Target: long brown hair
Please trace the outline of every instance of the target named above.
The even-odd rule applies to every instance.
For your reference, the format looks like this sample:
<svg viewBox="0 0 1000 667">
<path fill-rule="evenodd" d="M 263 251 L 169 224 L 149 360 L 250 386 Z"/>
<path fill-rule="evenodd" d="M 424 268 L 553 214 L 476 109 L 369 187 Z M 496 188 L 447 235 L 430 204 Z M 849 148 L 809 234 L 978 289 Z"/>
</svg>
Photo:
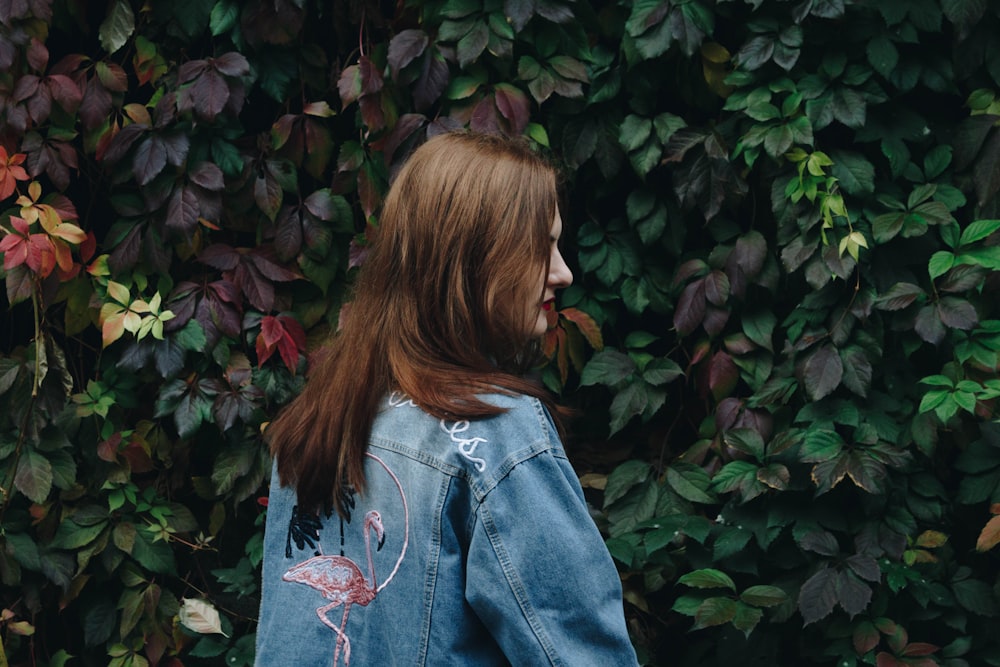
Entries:
<svg viewBox="0 0 1000 667">
<path fill-rule="evenodd" d="M 364 491 L 363 462 L 371 427 L 383 397 L 399 389 L 424 410 L 441 419 L 478 419 L 503 412 L 478 396 L 498 390 L 535 396 L 552 407 L 544 389 L 520 376 L 532 355 L 528 304 L 541 301 L 540 289 L 550 253 L 550 229 L 557 210 L 556 176 L 553 169 L 524 143 L 487 135 L 453 133 L 433 137 L 417 149 L 398 173 L 387 195 L 369 255 L 358 276 L 350 311 L 298 397 L 271 423 L 266 433 L 283 485 L 294 484 L 301 507 L 342 509 L 339 490 L 349 487 Z"/>
</svg>

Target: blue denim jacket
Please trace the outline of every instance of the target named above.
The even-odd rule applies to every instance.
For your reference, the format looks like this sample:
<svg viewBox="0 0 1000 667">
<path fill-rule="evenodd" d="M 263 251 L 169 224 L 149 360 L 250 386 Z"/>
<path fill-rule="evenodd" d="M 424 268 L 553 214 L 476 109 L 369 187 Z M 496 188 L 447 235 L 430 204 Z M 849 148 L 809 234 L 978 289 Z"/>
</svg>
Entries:
<svg viewBox="0 0 1000 667">
<path fill-rule="evenodd" d="M 260 620 L 257 637 L 257 666 L 329 666 L 554 665 L 611 667 L 637 664 L 624 621 L 620 580 L 601 537 L 587 510 L 582 491 L 545 408 L 536 399 L 495 395 L 486 399 L 509 412 L 487 420 L 449 422 L 430 417 L 401 394 L 389 396 L 373 426 L 366 463 L 367 491 L 346 497 L 350 516 L 299 513 L 294 492 L 272 479 L 266 528 Z"/>
</svg>

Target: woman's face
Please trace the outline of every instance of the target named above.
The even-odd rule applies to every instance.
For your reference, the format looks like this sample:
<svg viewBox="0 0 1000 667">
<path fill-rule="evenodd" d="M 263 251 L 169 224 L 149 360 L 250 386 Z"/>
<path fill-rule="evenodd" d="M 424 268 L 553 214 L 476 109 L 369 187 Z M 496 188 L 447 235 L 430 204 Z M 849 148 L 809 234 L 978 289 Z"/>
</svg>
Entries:
<svg viewBox="0 0 1000 667">
<path fill-rule="evenodd" d="M 544 335 L 548 327 L 548 320 L 547 313 L 554 308 L 555 290 L 567 287 L 572 283 L 572 274 L 562 256 L 558 247 L 558 241 L 562 232 L 562 221 L 557 209 L 550 231 L 550 252 L 548 273 L 540 278 L 540 286 L 533 294 L 541 294 L 541 301 L 529 304 L 528 316 L 526 321 L 533 324 L 531 331 L 532 337 L 540 337 Z"/>
</svg>

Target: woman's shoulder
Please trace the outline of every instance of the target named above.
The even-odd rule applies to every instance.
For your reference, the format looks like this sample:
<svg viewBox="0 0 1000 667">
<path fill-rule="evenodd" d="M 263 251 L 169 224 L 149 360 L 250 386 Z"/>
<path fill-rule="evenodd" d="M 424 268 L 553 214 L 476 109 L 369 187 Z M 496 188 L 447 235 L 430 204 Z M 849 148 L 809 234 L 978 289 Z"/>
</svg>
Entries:
<svg viewBox="0 0 1000 667">
<path fill-rule="evenodd" d="M 549 413 L 541 401 L 528 395 L 497 392 L 477 396 L 482 400 L 504 411 L 494 416 L 480 419 L 440 419 L 426 413 L 409 398 L 397 392 L 386 398 L 385 407 L 373 427 L 373 444 L 398 450 L 402 453 L 412 452 L 415 457 L 426 459 L 473 481 L 490 485 L 515 465 L 550 449 L 562 456 L 562 445 Z"/>
</svg>

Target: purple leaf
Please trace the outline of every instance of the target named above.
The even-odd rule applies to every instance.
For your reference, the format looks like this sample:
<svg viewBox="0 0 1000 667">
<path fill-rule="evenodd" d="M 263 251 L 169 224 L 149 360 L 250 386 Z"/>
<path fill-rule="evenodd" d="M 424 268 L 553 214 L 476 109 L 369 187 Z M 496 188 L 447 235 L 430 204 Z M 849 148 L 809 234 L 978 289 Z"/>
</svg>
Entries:
<svg viewBox="0 0 1000 667">
<path fill-rule="evenodd" d="M 937 306 L 938 314 L 942 323 L 949 328 L 965 330 L 971 330 L 978 322 L 978 316 L 974 307 L 966 300 L 951 296 L 942 297 Z"/>
<path fill-rule="evenodd" d="M 522 30 L 534 14 L 538 0 L 504 0 L 504 14 L 510 18 L 512 27 L 518 32 Z"/>
<path fill-rule="evenodd" d="M 168 203 L 166 215 L 166 228 L 189 238 L 198 226 L 198 217 L 199 211 L 197 195 L 189 188 L 180 185 L 175 190 Z"/>
<path fill-rule="evenodd" d="M 729 296 L 730 290 L 730 285 L 728 277 L 722 272 L 717 270 L 713 270 L 704 278 L 705 284 L 705 296 L 709 303 L 720 307 L 725 306 Z"/>
<path fill-rule="evenodd" d="M 806 625 L 819 621 L 830 614 L 838 600 L 838 577 L 835 571 L 827 567 L 822 569 L 807 580 L 801 587 L 798 602 L 798 606 Z"/>
<path fill-rule="evenodd" d="M 914 324 L 914 329 L 919 336 L 925 341 L 935 345 L 939 344 L 945 337 L 946 331 L 935 304 L 928 304 L 920 309 L 916 317 Z"/>
<path fill-rule="evenodd" d="M 683 291 L 677 303 L 674 315 L 674 325 L 680 335 L 686 335 L 694 331 L 701 323 L 704 318 L 706 309 L 705 296 L 705 283 L 703 278 L 689 284 Z"/>
<path fill-rule="evenodd" d="M 834 535 L 826 530 L 816 529 L 808 532 L 797 539 L 798 546 L 804 550 L 827 556 L 836 556 L 840 551 L 839 545 Z"/>
<path fill-rule="evenodd" d="M 864 554 L 856 554 L 846 559 L 846 563 L 854 573 L 863 579 L 872 582 L 877 582 L 881 580 L 881 572 L 877 560 L 870 555 Z"/>
<path fill-rule="evenodd" d="M 192 97 L 194 102 L 194 109 L 198 115 L 207 120 L 211 121 L 225 108 L 230 93 L 228 85 L 223 76 L 214 70 L 208 68 L 185 93 Z"/>
<path fill-rule="evenodd" d="M 272 282 L 263 276 L 251 263 L 242 262 L 236 267 L 233 280 L 241 290 L 249 303 L 258 310 L 266 313 L 272 311 L 274 306 L 274 288 Z"/>
<path fill-rule="evenodd" d="M 264 276 L 273 281 L 280 282 L 286 282 L 296 280 L 302 277 L 299 274 L 283 267 L 272 261 L 265 253 L 265 248 L 258 248 L 243 256 L 244 263 L 248 262 L 253 265 Z"/>
<path fill-rule="evenodd" d="M 217 58 L 209 58 L 207 62 L 222 74 L 231 77 L 242 77 L 247 76 L 250 72 L 250 68 L 249 63 L 243 55 L 237 52 L 228 52 Z"/>
<path fill-rule="evenodd" d="M 174 132 L 158 134 L 157 138 L 161 141 L 166 153 L 167 162 L 175 167 L 179 167 L 183 165 L 187 157 L 190 145 L 189 139 L 187 133 L 176 131 Z"/>
<path fill-rule="evenodd" d="M 161 139 L 157 136 L 151 136 L 143 140 L 139 145 L 133 157 L 133 171 L 139 185 L 147 185 L 162 171 L 166 164 L 167 152 Z"/>
<path fill-rule="evenodd" d="M 393 79 L 397 78 L 400 70 L 404 68 L 425 51 L 429 41 L 428 35 L 424 31 L 417 29 L 408 29 L 400 32 L 391 39 L 388 48 L 388 62 Z"/>
<path fill-rule="evenodd" d="M 473 109 L 470 121 L 470 128 L 475 132 L 491 134 L 495 134 L 499 133 L 498 113 L 493 98 L 488 96 L 480 100 Z"/>
<path fill-rule="evenodd" d="M 450 80 L 450 68 L 437 48 L 426 53 L 421 74 L 413 88 L 413 96 L 414 106 L 417 111 L 423 112 L 433 104 L 445 90 Z"/>
<path fill-rule="evenodd" d="M 274 220 L 281 205 L 283 200 L 283 192 L 281 187 L 277 180 L 270 175 L 265 169 L 258 172 L 254 187 L 254 199 L 260 209 L 270 220 Z"/>
<path fill-rule="evenodd" d="M 204 249 L 198 256 L 198 260 L 203 263 L 214 268 L 225 271 L 232 271 L 240 262 L 240 256 L 238 252 L 230 246 L 223 244 L 214 244 Z"/>
<path fill-rule="evenodd" d="M 274 242 L 274 247 L 279 259 L 287 261 L 298 255 L 302 244 L 302 225 L 300 216 L 296 209 L 291 207 L 284 207 L 277 218 Z"/>
<path fill-rule="evenodd" d="M 894 284 L 885 294 L 878 297 L 876 301 L 876 307 L 882 310 L 894 311 L 903 309 L 910 305 L 919 297 L 924 295 L 924 291 L 919 286 L 912 283 L 902 282 Z"/>
<path fill-rule="evenodd" d="M 866 609 L 871 601 L 872 593 L 871 588 L 847 570 L 838 573 L 837 591 L 838 595 L 838 602 L 842 609 L 852 618 Z"/>
<path fill-rule="evenodd" d="M 127 153 L 144 132 L 148 131 L 149 127 L 145 124 L 133 123 L 122 128 L 111 140 L 107 149 L 104 153 L 103 160 L 112 165 L 120 161 Z"/>
<path fill-rule="evenodd" d="M 392 164 L 396 150 L 427 123 L 427 118 L 421 114 L 408 113 L 400 117 L 392 131 L 386 138 L 382 148 L 382 151 L 387 164 Z"/>
<path fill-rule="evenodd" d="M 224 187 L 224 178 L 221 169 L 213 163 L 209 162 L 199 162 L 189 173 L 189 178 L 192 182 L 205 189 L 213 192 L 222 191 Z"/>
<path fill-rule="evenodd" d="M 805 388 L 812 400 L 818 400 L 830 394 L 841 382 L 843 375 L 843 363 L 837 350 L 831 345 L 823 345 L 809 356 L 804 365 L 803 376 Z"/>
</svg>

